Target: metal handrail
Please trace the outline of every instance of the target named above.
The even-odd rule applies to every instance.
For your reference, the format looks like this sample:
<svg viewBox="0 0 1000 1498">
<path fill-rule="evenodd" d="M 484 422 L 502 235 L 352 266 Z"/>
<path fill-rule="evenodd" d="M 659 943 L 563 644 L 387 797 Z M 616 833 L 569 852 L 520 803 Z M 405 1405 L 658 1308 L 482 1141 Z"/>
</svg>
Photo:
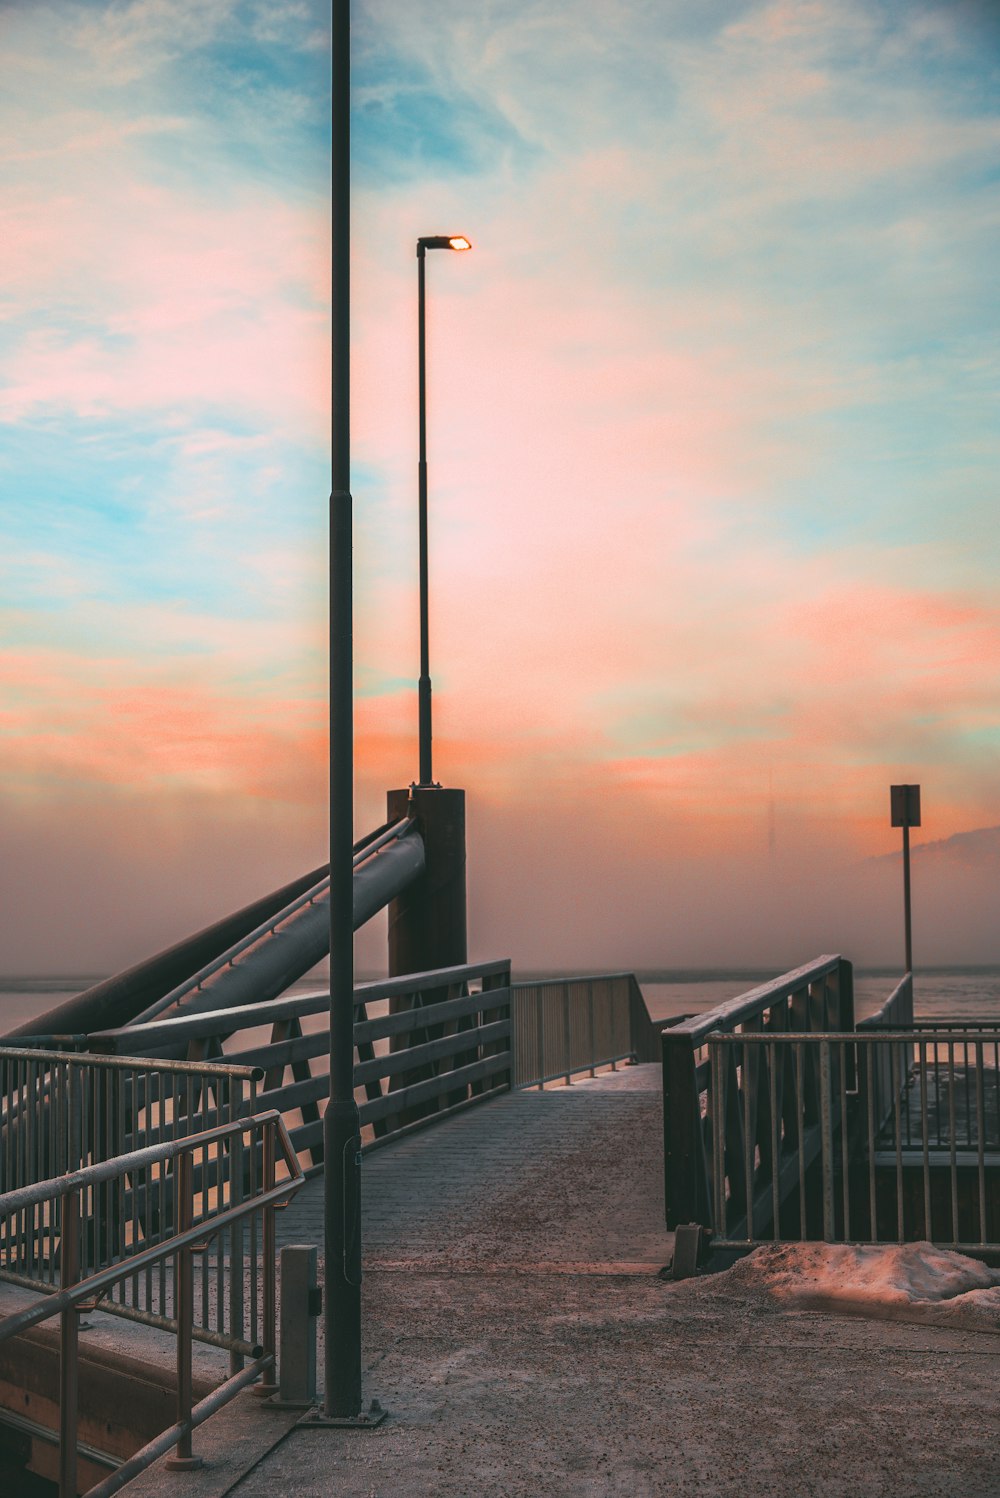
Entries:
<svg viewBox="0 0 1000 1498">
<path fill-rule="evenodd" d="M 872 1015 L 858 1022 L 856 1028 L 861 1031 L 896 1023 L 910 1024 L 913 1019 L 913 981 L 911 973 L 905 973 L 880 1008 Z"/>
<path fill-rule="evenodd" d="M 152 1046 L 171 1041 L 213 1037 L 221 1033 L 232 1034 L 280 1019 L 299 1018 L 327 1012 L 329 1005 L 329 989 L 320 989 L 315 992 L 271 1000 L 265 1005 L 249 1004 L 174 1016 L 93 1032 L 90 1040 L 109 1045 L 123 1037 L 142 1041 Z M 354 986 L 354 1003 L 358 1007 L 396 996 L 407 996 L 487 977 L 505 976 L 509 970 L 509 959 L 499 959 L 475 964 L 467 964 L 393 978 L 371 980 Z"/>
<path fill-rule="evenodd" d="M 244 1064 L 157 1060 L 144 1056 L 114 1056 L 40 1051 L 33 1047 L 0 1049 L 0 1192 L 9 1192 L 205 1130 L 260 1112 L 255 1092 L 264 1075 L 249 1057 Z M 140 1182 L 124 1178 L 89 1188 L 82 1200 L 87 1224 L 84 1271 L 116 1260 L 129 1242 L 150 1239 L 155 1227 L 163 1227 L 173 1212 L 165 1169 L 161 1165 Z M 58 1280 L 58 1209 L 43 1204 L 21 1210 L 0 1227 L 0 1281 L 47 1292 Z M 206 1300 L 194 1320 L 197 1339 L 228 1348 L 232 1363 L 247 1350 L 241 1325 L 245 1308 L 256 1324 L 259 1283 L 257 1258 L 250 1256 L 250 1302 L 244 1296 L 242 1243 L 233 1245 L 227 1275 L 233 1337 L 224 1333 L 221 1301 L 212 1325 Z M 104 1306 L 110 1314 L 172 1331 L 164 1278 L 151 1273 L 112 1289 Z M 204 1151 L 194 1176 L 201 1189 L 219 1191 L 225 1179 L 241 1190 L 243 1159 L 238 1151 Z M 221 1240 L 214 1239 L 214 1256 L 222 1256 Z"/>
<path fill-rule="evenodd" d="M 60 1498 L 75 1498 L 77 1487 L 77 1305 L 88 1298 L 103 1296 L 114 1284 L 173 1256 L 176 1262 L 177 1418 L 175 1425 L 136 1454 L 114 1474 L 89 1490 L 87 1498 L 107 1498 L 174 1444 L 181 1459 L 191 1459 L 191 1433 L 198 1424 L 275 1362 L 274 1208 L 298 1189 L 304 1177 L 280 1113 L 273 1110 L 130 1153 L 0 1195 L 0 1217 L 6 1218 L 23 1209 L 58 1200 L 62 1202 L 61 1289 L 0 1322 L 0 1342 L 59 1314 L 61 1319 L 60 1396 Z M 212 1235 L 260 1210 L 264 1215 L 265 1300 L 262 1343 L 251 1366 L 238 1372 L 197 1407 L 192 1404 L 193 1288 L 192 1249 L 209 1231 Z M 79 1267 L 80 1198 L 90 1187 L 176 1159 L 179 1230 L 159 1244 L 149 1246 L 81 1280 L 76 1279 Z M 247 1200 L 193 1222 L 193 1153 L 254 1130 L 264 1131 L 264 1189 Z M 289 1172 L 288 1179 L 275 1183 L 276 1141 Z"/>
<path fill-rule="evenodd" d="M 569 1086 L 574 1076 L 585 1072 L 594 1078 L 597 1068 L 637 1060 L 638 1047 L 633 1013 L 635 992 L 641 1002 L 646 1027 L 653 1026 L 633 973 L 619 973 L 564 979 L 527 980 L 513 984 L 511 1005 L 514 1060 L 513 1086 L 544 1088 L 546 1084 L 560 1079 Z"/>
<path fill-rule="evenodd" d="M 133 1018 L 129 1023 L 133 1025 L 153 1020 L 192 991 L 200 988 L 209 977 L 231 965 L 236 958 L 266 936 L 271 934 L 291 916 L 299 910 L 313 903 L 329 890 L 330 879 L 328 873 L 312 887 L 211 961 Z M 375 836 L 354 853 L 353 866 L 357 868 L 390 842 L 398 840 L 407 834 L 415 824 L 413 818 L 403 818 Z"/>
<path fill-rule="evenodd" d="M 936 1027 L 930 1019 L 923 1028 L 907 1024 L 858 1031 L 757 1031 L 735 1035 L 717 1030 L 706 1038 L 709 1051 L 708 1109 L 712 1160 L 711 1187 L 713 1226 L 717 1241 L 741 1248 L 787 1239 L 797 1222 L 800 1240 L 820 1234 L 827 1241 L 880 1242 L 922 1238 L 973 1253 L 998 1251 L 995 1211 L 1000 1125 L 1000 1037 L 994 1024 Z"/>
<path fill-rule="evenodd" d="M 717 1006 L 707 1013 L 696 1015 L 670 1028 L 671 1038 L 685 1036 L 692 1045 L 701 1045 L 711 1032 L 721 1029 L 728 1031 L 734 1026 L 772 1006 L 774 1002 L 821 980 L 837 969 L 842 960 L 838 955 L 824 955 L 811 962 L 745 992 Z"/>
<path fill-rule="evenodd" d="M 96 1066 L 103 1068 L 129 1070 L 154 1070 L 158 1072 L 185 1074 L 202 1077 L 208 1074 L 213 1076 L 221 1074 L 242 1080 L 259 1081 L 263 1074 L 260 1068 L 231 1065 L 223 1058 L 218 1062 L 170 1060 L 145 1056 L 100 1054 L 32 1049 L 19 1047 L 0 1047 L 0 1061 L 7 1059 L 18 1061 L 35 1060 L 51 1063 L 55 1060 L 61 1065 L 86 1069 Z"/>
</svg>

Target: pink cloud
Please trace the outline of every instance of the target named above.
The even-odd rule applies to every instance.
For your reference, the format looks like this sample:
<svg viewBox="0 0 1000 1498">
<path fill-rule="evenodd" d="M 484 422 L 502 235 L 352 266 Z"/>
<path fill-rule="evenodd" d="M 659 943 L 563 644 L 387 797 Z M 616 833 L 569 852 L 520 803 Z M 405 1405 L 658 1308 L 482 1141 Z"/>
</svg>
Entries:
<svg viewBox="0 0 1000 1498">
<path fill-rule="evenodd" d="M 27 334 L 8 357 L 0 416 L 15 421 L 40 410 L 68 409 L 78 415 L 130 413 L 143 409 L 191 410 L 208 405 L 236 411 L 322 439 L 328 427 L 329 398 L 328 230 L 324 214 L 264 194 L 211 203 L 110 175 L 110 180 L 84 172 L 73 190 L 49 199 L 25 193 L 7 210 L 2 255 L 5 281 L 17 294 L 19 311 L 56 305 L 73 309 L 64 329 L 50 325 Z M 76 332 L 80 320 L 99 325 L 101 337 Z"/>
</svg>

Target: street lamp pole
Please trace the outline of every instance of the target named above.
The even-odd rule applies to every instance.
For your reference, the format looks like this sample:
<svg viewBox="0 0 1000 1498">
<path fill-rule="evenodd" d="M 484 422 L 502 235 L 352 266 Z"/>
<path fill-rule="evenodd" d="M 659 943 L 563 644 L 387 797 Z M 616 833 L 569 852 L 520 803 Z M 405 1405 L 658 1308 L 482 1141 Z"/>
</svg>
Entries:
<svg viewBox="0 0 1000 1498">
<path fill-rule="evenodd" d="M 464 236 L 450 236 L 426 236 L 418 239 L 416 250 L 418 266 L 418 395 L 419 417 L 418 472 L 419 584 L 420 634 L 420 673 L 418 687 L 419 783 L 422 788 L 433 785 L 432 754 L 431 682 L 429 663 L 429 607 L 426 425 L 425 252 L 429 249 L 470 250 L 472 243 Z"/>
<path fill-rule="evenodd" d="M 330 1095 L 324 1119 L 325 1231 L 325 1417 L 353 1422 L 360 1417 L 362 1387 L 361 1364 L 360 1122 L 354 1095 L 353 989 L 354 983 L 353 907 L 353 871 L 352 500 L 350 492 L 350 337 L 349 221 L 350 209 L 350 41 L 349 0 L 332 0 L 333 133 L 332 138 L 333 318 L 330 543 Z"/>
</svg>

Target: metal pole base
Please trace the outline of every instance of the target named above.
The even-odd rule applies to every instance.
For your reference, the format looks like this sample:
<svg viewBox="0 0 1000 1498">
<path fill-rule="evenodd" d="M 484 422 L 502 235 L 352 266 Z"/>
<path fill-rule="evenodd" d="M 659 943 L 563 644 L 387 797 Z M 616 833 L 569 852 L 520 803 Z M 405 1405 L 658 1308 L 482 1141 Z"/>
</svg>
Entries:
<svg viewBox="0 0 1000 1498">
<path fill-rule="evenodd" d="M 372 1399 L 368 1410 L 351 1417 L 342 1417 L 326 1416 L 320 1408 L 315 1408 L 296 1424 L 296 1428 L 330 1428 L 364 1430 L 374 1429 L 383 1423 L 389 1413 L 376 1399 Z"/>
<path fill-rule="evenodd" d="M 174 1471 L 183 1471 L 196 1470 L 205 1466 L 205 1459 L 200 1456 L 193 1455 L 189 1457 L 182 1457 L 176 1456 L 167 1458 L 164 1464 L 166 1469 Z"/>
</svg>

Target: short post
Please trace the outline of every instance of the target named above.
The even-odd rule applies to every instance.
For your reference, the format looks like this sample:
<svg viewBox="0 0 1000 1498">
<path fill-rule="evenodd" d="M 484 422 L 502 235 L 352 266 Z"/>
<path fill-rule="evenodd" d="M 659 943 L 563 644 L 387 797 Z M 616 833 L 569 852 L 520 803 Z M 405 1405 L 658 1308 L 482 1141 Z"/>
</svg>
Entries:
<svg viewBox="0 0 1000 1498">
<path fill-rule="evenodd" d="M 891 790 L 891 826 L 902 828 L 903 840 L 904 929 L 905 951 L 905 973 L 912 973 L 912 937 L 911 912 L 910 855 L 909 829 L 921 826 L 920 785 L 892 785 Z"/>
<path fill-rule="evenodd" d="M 175 1316 L 177 1324 L 176 1374 L 177 1390 L 177 1423 L 183 1427 L 174 1452 L 164 1465 L 170 1470 L 192 1470 L 203 1465 L 202 1458 L 192 1455 L 192 1432 L 190 1423 L 193 1400 L 192 1374 L 193 1320 L 194 1306 L 192 1248 L 188 1245 L 179 1249 L 175 1257 Z M 176 1218 L 178 1234 L 190 1231 L 193 1215 L 193 1158 L 191 1152 L 186 1151 L 177 1157 L 177 1197 Z M 243 1224 L 237 1223 L 232 1231 L 241 1233 Z"/>
<path fill-rule="evenodd" d="M 60 1321 L 60 1421 L 59 1498 L 76 1498 L 77 1485 L 78 1353 L 78 1311 L 75 1304 L 62 1309 Z M 60 1259 L 60 1287 L 64 1291 L 74 1286 L 79 1279 L 79 1243 L 80 1209 L 79 1190 L 71 1190 L 62 1200 Z"/>
<path fill-rule="evenodd" d="M 316 1403 L 316 1320 L 320 1312 L 320 1292 L 317 1285 L 317 1249 L 315 1245 L 285 1245 L 280 1254 L 281 1296 L 282 1309 L 280 1334 L 279 1383 L 278 1398 L 271 1402 L 278 1407 L 310 1407 Z"/>
</svg>

